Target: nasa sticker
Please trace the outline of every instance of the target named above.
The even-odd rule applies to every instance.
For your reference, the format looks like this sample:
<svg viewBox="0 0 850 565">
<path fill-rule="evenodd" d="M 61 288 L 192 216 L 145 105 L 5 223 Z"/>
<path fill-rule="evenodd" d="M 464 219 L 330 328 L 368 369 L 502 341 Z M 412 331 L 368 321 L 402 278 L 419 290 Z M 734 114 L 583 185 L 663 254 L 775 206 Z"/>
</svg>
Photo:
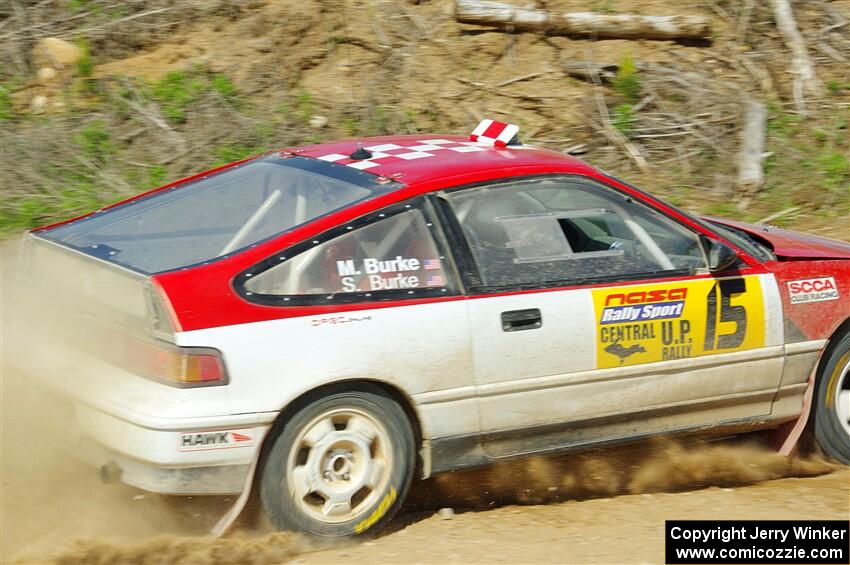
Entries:
<svg viewBox="0 0 850 565">
<path fill-rule="evenodd" d="M 819 278 L 791 281 L 787 283 L 788 290 L 791 304 L 802 304 L 839 299 L 839 293 L 833 277 L 822 277 Z"/>
</svg>

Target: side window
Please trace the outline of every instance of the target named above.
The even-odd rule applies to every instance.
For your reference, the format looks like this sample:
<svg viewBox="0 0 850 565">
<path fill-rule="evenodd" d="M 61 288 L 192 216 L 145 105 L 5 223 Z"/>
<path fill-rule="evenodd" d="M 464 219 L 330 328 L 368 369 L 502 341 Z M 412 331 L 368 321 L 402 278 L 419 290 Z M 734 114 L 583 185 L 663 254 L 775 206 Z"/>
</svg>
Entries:
<svg viewBox="0 0 850 565">
<path fill-rule="evenodd" d="M 302 299 L 313 297 L 320 303 L 337 298 L 349 299 L 378 297 L 388 295 L 405 295 L 438 294 L 446 291 L 449 275 L 432 233 L 433 226 L 427 221 L 419 209 L 409 209 L 391 216 L 383 213 L 378 217 L 389 216 L 360 227 L 345 226 L 342 234 L 300 252 L 274 266 L 255 275 L 245 274 L 251 278 L 243 285 L 247 295 L 283 296 Z"/>
<path fill-rule="evenodd" d="M 484 286 L 535 285 L 606 278 L 631 278 L 642 274 L 651 275 L 667 272 L 692 272 L 705 266 L 705 260 L 696 235 L 649 208 L 613 191 L 578 179 L 547 178 L 521 181 L 454 192 L 446 195 L 471 250 Z"/>
</svg>

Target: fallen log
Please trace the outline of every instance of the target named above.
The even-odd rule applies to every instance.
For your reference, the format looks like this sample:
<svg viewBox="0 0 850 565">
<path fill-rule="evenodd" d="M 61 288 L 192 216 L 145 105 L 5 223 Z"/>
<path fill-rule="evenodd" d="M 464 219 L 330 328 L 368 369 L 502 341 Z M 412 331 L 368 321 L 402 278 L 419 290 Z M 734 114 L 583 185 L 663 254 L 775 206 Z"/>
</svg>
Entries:
<svg viewBox="0 0 850 565">
<path fill-rule="evenodd" d="M 617 64 L 596 63 L 588 61 L 572 60 L 567 60 L 562 62 L 562 68 L 567 75 L 583 80 L 595 82 L 594 77 L 597 77 L 602 83 L 609 82 L 614 79 L 619 68 Z"/>
<path fill-rule="evenodd" d="M 762 158 L 764 151 L 767 112 L 766 107 L 763 103 L 753 100 L 747 100 L 743 115 L 743 124 L 740 135 L 740 147 L 738 153 L 738 171 L 736 184 L 739 191 L 751 195 L 761 187 L 764 181 L 764 174 L 762 164 Z"/>
<path fill-rule="evenodd" d="M 530 9 L 488 0 L 456 0 L 455 15 L 458 22 L 522 31 L 534 31 L 560 35 L 588 35 L 607 38 L 669 40 L 683 38 L 708 38 L 710 31 L 708 18 L 694 15 L 652 16 L 633 14 L 603 14 L 592 12 L 572 12 L 558 13 L 535 9 Z"/>
</svg>

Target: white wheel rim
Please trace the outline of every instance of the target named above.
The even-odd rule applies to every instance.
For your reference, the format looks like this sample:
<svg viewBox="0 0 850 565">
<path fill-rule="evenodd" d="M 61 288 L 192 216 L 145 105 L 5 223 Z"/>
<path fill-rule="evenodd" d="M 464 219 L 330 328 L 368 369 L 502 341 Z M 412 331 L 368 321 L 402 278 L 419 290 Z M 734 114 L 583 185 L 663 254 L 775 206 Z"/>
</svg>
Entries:
<svg viewBox="0 0 850 565">
<path fill-rule="evenodd" d="M 392 454 L 389 435 L 383 425 L 369 414 L 354 408 L 343 408 L 326 411 L 315 418 L 300 431 L 293 444 L 288 457 L 286 477 L 290 495 L 302 511 L 314 519 L 331 524 L 343 523 L 360 517 L 376 502 L 389 483 L 392 469 Z"/>
<path fill-rule="evenodd" d="M 848 373 L 850 373 L 850 360 L 845 365 L 838 379 L 837 386 L 835 390 L 835 410 L 840 423 L 845 432 L 850 436 L 850 379 L 848 379 Z"/>
</svg>

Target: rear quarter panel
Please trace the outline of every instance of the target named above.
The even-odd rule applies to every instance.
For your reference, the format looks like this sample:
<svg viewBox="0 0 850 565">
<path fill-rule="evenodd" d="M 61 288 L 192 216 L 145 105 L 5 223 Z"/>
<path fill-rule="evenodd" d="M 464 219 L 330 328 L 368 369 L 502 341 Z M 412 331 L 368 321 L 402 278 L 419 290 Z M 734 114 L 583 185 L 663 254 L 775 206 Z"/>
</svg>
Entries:
<svg viewBox="0 0 850 565">
<path fill-rule="evenodd" d="M 295 317 L 178 333 L 178 345 L 214 347 L 222 351 L 229 374 L 229 406 L 231 413 L 264 412 L 279 411 L 303 393 L 328 383 L 358 379 L 366 379 L 388 383 L 406 394 L 417 409 L 425 437 L 474 432 L 478 431 L 478 414 L 473 398 L 455 403 L 423 401 L 423 394 L 474 386 L 465 300 L 447 300 L 411 305 Z"/>
</svg>

